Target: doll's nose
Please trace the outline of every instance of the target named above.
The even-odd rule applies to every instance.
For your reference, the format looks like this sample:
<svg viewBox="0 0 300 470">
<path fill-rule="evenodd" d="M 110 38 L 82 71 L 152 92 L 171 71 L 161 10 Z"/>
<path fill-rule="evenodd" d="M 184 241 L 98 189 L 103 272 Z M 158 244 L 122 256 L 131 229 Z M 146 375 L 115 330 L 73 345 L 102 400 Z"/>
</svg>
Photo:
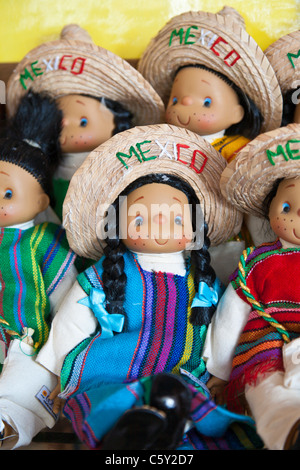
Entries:
<svg viewBox="0 0 300 470">
<path fill-rule="evenodd" d="M 184 96 L 181 101 L 181 104 L 185 106 L 189 106 L 192 105 L 193 101 L 192 97 L 190 96 Z"/>
<path fill-rule="evenodd" d="M 153 220 L 153 222 L 160 225 L 164 224 L 167 220 L 166 216 L 161 213 L 154 215 Z"/>
</svg>

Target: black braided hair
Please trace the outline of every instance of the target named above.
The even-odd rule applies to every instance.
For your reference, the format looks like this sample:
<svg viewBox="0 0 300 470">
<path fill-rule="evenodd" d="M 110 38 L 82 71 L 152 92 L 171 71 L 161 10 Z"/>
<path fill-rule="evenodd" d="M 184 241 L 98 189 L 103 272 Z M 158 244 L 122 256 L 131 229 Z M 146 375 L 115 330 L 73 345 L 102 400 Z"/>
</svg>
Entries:
<svg viewBox="0 0 300 470">
<path fill-rule="evenodd" d="M 155 183 L 160 183 L 172 186 L 180 190 L 187 196 L 189 203 L 192 207 L 192 219 L 194 234 L 197 231 L 195 215 L 199 201 L 192 187 L 186 182 L 172 175 L 162 174 L 152 174 L 139 178 L 128 186 L 119 196 L 113 205 L 115 209 L 115 217 L 108 228 L 107 233 L 106 246 L 104 252 L 105 257 L 103 261 L 103 285 L 106 296 L 108 302 L 106 308 L 109 313 L 122 313 L 125 317 L 124 332 L 126 329 L 126 314 L 123 307 L 123 303 L 125 299 L 125 292 L 127 280 L 124 270 L 124 255 L 126 248 L 119 236 L 119 229 L 118 225 L 119 215 L 119 200 L 121 196 L 126 196 L 132 191 L 146 184 Z M 208 250 L 210 243 L 207 233 L 207 224 L 204 222 L 204 244 L 201 249 L 192 250 L 191 255 L 191 260 L 194 271 L 196 292 L 200 281 L 205 281 L 210 287 L 214 283 L 216 276 L 214 271 L 210 264 L 210 256 Z M 191 316 L 191 323 L 197 325 L 208 324 L 216 307 L 198 307 L 193 309 Z M 115 236 L 109 236 L 111 232 Z"/>
<path fill-rule="evenodd" d="M 113 113 L 114 117 L 114 123 L 115 127 L 112 133 L 112 135 L 119 133 L 128 129 L 132 127 L 133 114 L 122 105 L 121 103 L 105 97 L 98 97 L 85 94 L 87 95 L 81 95 L 86 97 L 95 99 L 100 102 L 105 104 L 106 107 Z"/>
<path fill-rule="evenodd" d="M 230 136 L 235 135 L 242 135 L 247 138 L 251 140 L 260 134 L 261 124 L 262 126 L 263 117 L 260 111 L 251 98 L 233 82 L 225 75 L 206 66 L 201 64 L 190 64 L 179 67 L 175 74 L 175 78 L 179 71 L 185 68 L 192 67 L 203 69 L 208 71 L 216 75 L 228 84 L 235 92 L 239 100 L 239 104 L 243 107 L 244 111 L 244 116 L 242 120 L 238 123 L 234 124 L 227 129 L 226 130 L 226 135 Z"/>
</svg>

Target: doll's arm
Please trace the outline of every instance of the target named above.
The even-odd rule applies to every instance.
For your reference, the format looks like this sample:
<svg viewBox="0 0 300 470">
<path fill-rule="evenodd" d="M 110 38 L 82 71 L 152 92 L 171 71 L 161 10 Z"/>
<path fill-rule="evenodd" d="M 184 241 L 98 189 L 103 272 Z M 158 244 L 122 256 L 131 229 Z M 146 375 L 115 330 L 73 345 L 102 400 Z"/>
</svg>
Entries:
<svg viewBox="0 0 300 470">
<path fill-rule="evenodd" d="M 241 299 L 230 284 L 229 284 L 219 303 L 216 311 L 208 328 L 206 339 L 203 352 L 203 357 L 206 363 L 207 369 L 212 375 L 224 381 L 228 380 L 231 372 L 232 362 L 234 352 L 241 334 L 247 321 L 251 308 L 248 304 Z"/>
<path fill-rule="evenodd" d="M 61 281 L 55 290 L 53 291 L 49 297 L 52 318 L 55 316 L 67 294 L 74 284 L 76 280 L 78 273 L 76 268 L 74 264 L 70 268 L 68 272 Z"/>
<path fill-rule="evenodd" d="M 211 394 L 212 399 L 219 405 L 223 405 L 225 403 L 224 394 L 224 390 L 228 382 L 214 376 L 213 376 L 207 381 L 207 386 Z"/>
<path fill-rule="evenodd" d="M 37 357 L 37 361 L 53 373 L 59 376 L 64 359 L 67 353 L 83 340 L 93 334 L 97 328 L 98 322 L 91 309 L 77 302 L 87 295 L 76 280 L 73 286 L 69 291 L 61 305 L 52 322 L 51 328 L 47 342 L 40 351 Z"/>
</svg>

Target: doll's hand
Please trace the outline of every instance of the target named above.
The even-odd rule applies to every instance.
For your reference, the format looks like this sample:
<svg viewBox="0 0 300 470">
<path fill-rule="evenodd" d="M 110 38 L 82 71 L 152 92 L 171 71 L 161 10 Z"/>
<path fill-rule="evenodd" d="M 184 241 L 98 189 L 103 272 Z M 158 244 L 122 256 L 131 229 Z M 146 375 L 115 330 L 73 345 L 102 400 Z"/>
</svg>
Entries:
<svg viewBox="0 0 300 470">
<path fill-rule="evenodd" d="M 228 382 L 218 378 L 219 377 L 212 376 L 207 383 L 207 386 L 209 390 L 214 401 L 215 401 L 217 405 L 224 405 L 225 401 L 224 396 L 224 389 Z"/>
<path fill-rule="evenodd" d="M 57 414 L 62 410 L 64 402 L 64 400 L 58 396 L 61 390 L 60 378 L 58 376 L 58 382 L 56 386 L 50 394 L 49 397 L 50 400 L 53 400 L 53 411 L 56 415 Z"/>
</svg>

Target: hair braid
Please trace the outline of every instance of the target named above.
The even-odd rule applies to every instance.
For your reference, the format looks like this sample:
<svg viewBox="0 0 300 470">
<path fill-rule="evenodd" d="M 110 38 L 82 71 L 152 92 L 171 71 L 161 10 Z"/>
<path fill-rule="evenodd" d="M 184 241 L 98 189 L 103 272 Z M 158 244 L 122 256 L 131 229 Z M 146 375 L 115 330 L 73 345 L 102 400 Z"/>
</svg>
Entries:
<svg viewBox="0 0 300 470">
<path fill-rule="evenodd" d="M 204 240 L 203 247 L 199 250 L 193 250 L 191 255 L 192 261 L 195 267 L 195 285 L 198 290 L 199 282 L 203 281 L 206 282 L 209 287 L 213 286 L 216 276 L 215 272 L 210 263 L 210 255 L 208 250 L 210 246 L 210 241 L 208 235 L 208 228 L 206 223 L 204 223 Z M 195 325 L 206 325 L 210 323 L 212 315 L 215 311 L 215 306 L 213 305 L 209 307 L 193 307 L 190 322 Z"/>
</svg>

